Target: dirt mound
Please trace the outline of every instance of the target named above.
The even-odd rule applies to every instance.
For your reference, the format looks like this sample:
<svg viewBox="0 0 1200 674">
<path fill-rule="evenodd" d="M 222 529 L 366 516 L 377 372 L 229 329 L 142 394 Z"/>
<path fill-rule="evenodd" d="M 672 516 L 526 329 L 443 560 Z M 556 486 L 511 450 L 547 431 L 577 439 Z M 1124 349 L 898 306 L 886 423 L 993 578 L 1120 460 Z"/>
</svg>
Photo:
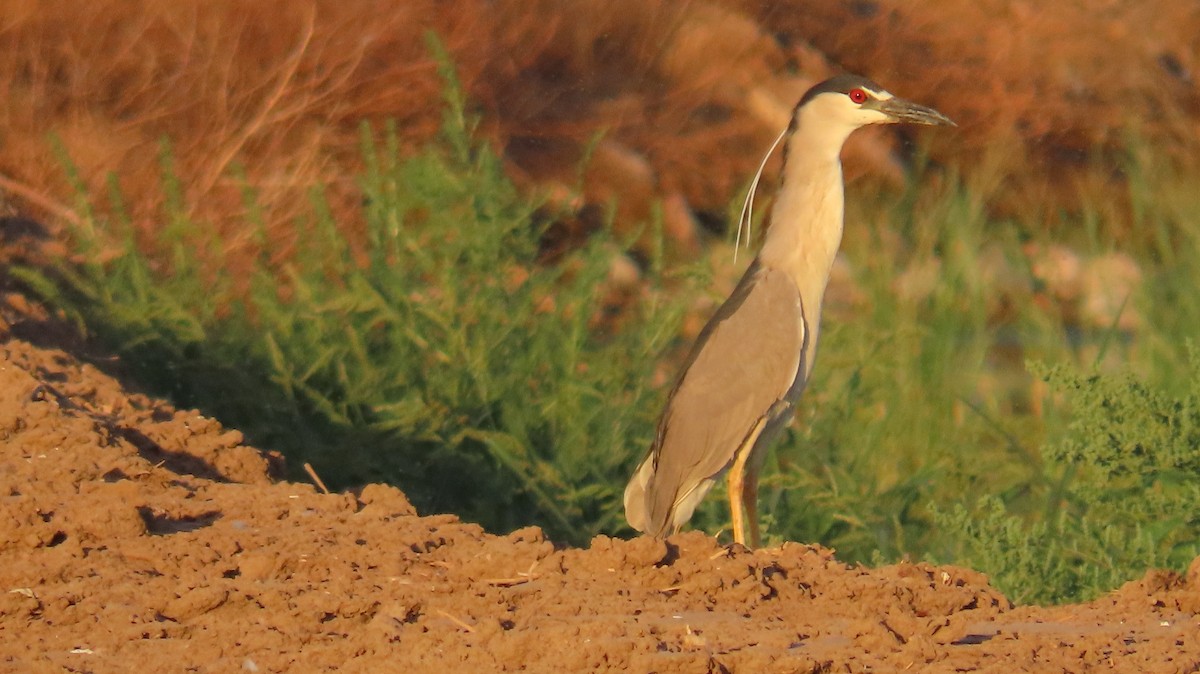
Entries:
<svg viewBox="0 0 1200 674">
<path fill-rule="evenodd" d="M 1195 671 L 1200 665 L 1195 613 L 1200 610 L 1200 579 L 1156 572 L 1086 606 L 1014 608 L 979 572 L 909 563 L 872 570 L 846 566 L 821 547 L 796 544 L 754 552 L 720 545 L 697 531 L 663 541 L 596 538 L 587 550 L 558 548 L 533 527 L 498 537 L 448 515 L 419 517 L 400 490 L 373 484 L 354 494 L 321 494 L 311 485 L 274 481 L 278 460 L 243 444 L 242 435 L 196 413 L 125 391 L 117 381 L 61 351 L 43 349 L 9 335 L 0 325 L 0 630 L 0 669 L 7 671 L 461 671 L 899 671 Z"/>
</svg>

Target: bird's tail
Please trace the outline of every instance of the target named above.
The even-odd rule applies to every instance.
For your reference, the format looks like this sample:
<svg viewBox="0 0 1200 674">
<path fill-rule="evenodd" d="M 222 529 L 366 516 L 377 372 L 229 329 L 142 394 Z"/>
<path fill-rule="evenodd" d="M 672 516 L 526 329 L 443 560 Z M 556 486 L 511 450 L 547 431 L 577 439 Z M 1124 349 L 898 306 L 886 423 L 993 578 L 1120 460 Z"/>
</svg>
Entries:
<svg viewBox="0 0 1200 674">
<path fill-rule="evenodd" d="M 627 520 L 633 528 L 645 534 L 660 538 L 677 531 L 692 517 L 695 509 L 715 483 L 715 477 L 702 479 L 681 495 L 676 491 L 670 491 L 673 497 L 669 500 L 663 498 L 661 492 L 657 501 L 652 497 L 657 489 L 660 493 L 666 486 L 655 481 L 662 476 L 657 475 L 654 455 L 650 454 L 639 466 L 624 491 L 624 502 Z"/>
<path fill-rule="evenodd" d="M 658 536 L 665 527 L 660 524 L 656 525 L 649 522 L 649 511 L 647 499 L 647 492 L 654 475 L 654 465 L 653 456 L 647 456 L 634 473 L 624 492 L 624 503 L 626 518 L 631 527 L 638 531 Z"/>
</svg>

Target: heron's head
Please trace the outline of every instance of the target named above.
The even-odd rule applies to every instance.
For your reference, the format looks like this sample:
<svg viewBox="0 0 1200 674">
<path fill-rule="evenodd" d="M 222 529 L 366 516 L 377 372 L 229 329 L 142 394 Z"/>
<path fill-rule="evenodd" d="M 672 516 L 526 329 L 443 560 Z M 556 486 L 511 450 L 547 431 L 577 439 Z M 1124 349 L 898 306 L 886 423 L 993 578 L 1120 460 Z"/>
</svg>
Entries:
<svg viewBox="0 0 1200 674">
<path fill-rule="evenodd" d="M 778 145 L 783 144 L 785 153 L 785 172 L 788 157 L 801 157 L 803 161 L 834 162 L 838 161 L 843 144 L 853 131 L 864 126 L 876 124 L 907 123 L 956 126 L 954 122 L 936 110 L 895 96 L 878 84 L 864 77 L 844 74 L 820 82 L 807 91 L 796 106 L 789 127 L 779 135 L 760 164 L 744 203 L 738 229 L 736 245 L 740 246 L 742 229 L 753 219 L 752 209 L 757 186 L 768 158 Z"/>
<path fill-rule="evenodd" d="M 854 75 L 840 75 L 819 83 L 808 90 L 799 102 L 796 112 L 801 123 L 807 119 L 819 117 L 823 120 L 855 128 L 872 124 L 905 123 L 955 126 L 954 122 L 936 110 L 895 96 L 879 85 L 869 79 Z"/>
<path fill-rule="evenodd" d="M 855 75 L 839 75 L 813 86 L 801 99 L 795 110 L 793 121 L 793 130 L 806 136 L 809 148 L 825 147 L 837 153 L 846 138 L 857 128 L 874 124 L 905 123 L 954 126 L 954 122 L 936 110 L 895 96 L 871 80 Z"/>
</svg>

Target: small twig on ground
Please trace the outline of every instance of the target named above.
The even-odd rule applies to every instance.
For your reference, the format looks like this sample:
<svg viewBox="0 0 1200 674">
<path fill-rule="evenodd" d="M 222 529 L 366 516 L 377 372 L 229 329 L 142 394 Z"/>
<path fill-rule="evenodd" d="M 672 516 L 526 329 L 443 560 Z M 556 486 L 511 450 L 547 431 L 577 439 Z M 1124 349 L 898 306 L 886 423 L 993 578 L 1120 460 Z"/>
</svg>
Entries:
<svg viewBox="0 0 1200 674">
<path fill-rule="evenodd" d="M 466 623 L 460 619 L 441 609 L 437 609 L 437 612 L 457 625 L 466 631 L 472 633 L 475 631 L 472 626 Z"/>
<path fill-rule="evenodd" d="M 516 577 L 506 578 L 502 578 L 484 579 L 484 582 L 490 585 L 502 587 L 510 587 L 526 583 L 536 579 L 541 576 L 533 571 L 540 562 L 534 561 L 527 571 L 517 573 Z"/>
<path fill-rule="evenodd" d="M 331 493 L 314 469 L 311 464 L 307 462 L 303 464 L 306 472 L 322 492 L 326 494 Z"/>
<path fill-rule="evenodd" d="M 511 587 L 527 583 L 535 579 L 537 576 L 531 576 L 506 578 L 484 579 L 484 582 L 489 585 L 500 587 Z"/>
</svg>

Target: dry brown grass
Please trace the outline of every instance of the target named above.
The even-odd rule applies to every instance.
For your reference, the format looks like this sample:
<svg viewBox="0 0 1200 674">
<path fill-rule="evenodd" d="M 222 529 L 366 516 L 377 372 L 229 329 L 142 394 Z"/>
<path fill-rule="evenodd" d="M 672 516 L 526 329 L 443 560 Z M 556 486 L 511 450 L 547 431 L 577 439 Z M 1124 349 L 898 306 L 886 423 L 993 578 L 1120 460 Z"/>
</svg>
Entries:
<svg viewBox="0 0 1200 674">
<path fill-rule="evenodd" d="M 1200 4 L 1179 1 L 1091 0 L 1045 3 L 1010 0 L 958 0 L 913 2 L 870 0 L 863 2 L 739 2 L 763 24 L 816 46 L 848 69 L 872 75 L 901 93 L 944 109 L 961 124 L 959 133 L 934 137 L 935 153 L 969 172 L 981 156 L 1000 155 L 1000 171 L 1009 175 L 1000 201 L 1010 210 L 1070 206 L 1099 193 L 1089 161 L 1120 150 L 1134 133 L 1160 152 L 1194 170 L 1200 146 L 1200 90 L 1195 79 L 1200 63 Z"/>
<path fill-rule="evenodd" d="M 655 168 L 629 187 L 592 180 L 597 200 L 642 190 L 633 217 L 645 217 L 661 180 L 665 190 L 686 189 L 700 204 L 719 207 L 752 160 L 742 150 L 755 125 L 736 120 L 728 125 L 744 131 L 715 137 L 688 116 L 712 96 L 712 83 L 742 68 L 739 62 L 726 63 L 722 72 L 699 73 L 675 62 L 692 80 L 666 84 L 659 78 L 662 28 L 687 25 L 689 4 L 582 3 L 571 13 L 557 3 L 411 2 L 379 14 L 372 3 L 338 2 L 298 3 L 217 1 L 200 3 L 102 2 L 88 4 L 31 1 L 10 3 L 0 30 L 0 93 L 8 103 L 0 112 L 5 138 L 0 167 L 31 206 L 70 202 L 60 168 L 49 151 L 48 132 L 60 136 L 98 197 L 106 172 L 119 174 L 139 227 L 156 227 L 159 139 L 169 138 L 195 215 L 225 229 L 240 223 L 240 197 L 227 172 L 234 161 L 242 165 L 261 194 L 268 220 L 280 230 L 305 206 L 304 190 L 315 183 L 331 186 L 336 206 L 351 207 L 355 198 L 349 178 L 357 164 L 357 126 L 363 120 L 396 119 L 404 141 L 414 145 L 433 136 L 441 120 L 441 86 L 422 34 L 434 29 L 448 45 L 472 102 L 484 111 L 485 131 L 514 156 L 514 173 L 539 181 L 571 182 L 583 142 L 603 128 L 613 140 L 600 153 L 611 164 L 622 156 L 649 161 Z M 725 170 L 699 181 L 679 158 L 693 154 Z M 735 118 L 731 110 L 701 113 Z M 230 231 L 234 248 L 247 242 Z M 738 48 L 753 55 L 753 44 Z M 561 148 L 558 156 L 541 148 Z"/>
<path fill-rule="evenodd" d="M 452 45 L 474 32 L 470 26 L 434 10 L 435 2 L 409 3 L 385 16 L 376 16 L 354 3 L 323 3 L 315 11 L 295 3 L 216 1 L 199 3 L 103 2 L 87 4 L 31 1 L 11 4 L 2 31 L 6 49 L 0 53 L 0 96 L 15 104 L 2 107 L 0 121 L 7 134 L 0 164 L 7 175 L 59 201 L 68 200 L 61 170 L 48 152 L 47 133 L 59 134 L 88 183 L 100 193 L 103 176 L 111 170 L 120 176 L 138 226 L 150 228 L 156 225 L 159 140 L 168 137 L 174 146 L 177 167 L 197 216 L 225 229 L 240 222 L 240 197 L 227 172 L 234 161 L 244 165 L 252 183 L 260 190 L 269 221 L 278 227 L 305 208 L 305 189 L 323 182 L 344 198 L 352 190 L 347 173 L 357 160 L 355 128 L 361 119 L 395 117 L 408 140 L 429 137 L 438 125 L 440 83 L 421 37 L 424 25 L 440 30 Z M 459 64 L 468 74 L 479 67 L 466 57 Z M 226 231 L 234 248 L 243 243 L 236 232 Z"/>
<path fill-rule="evenodd" d="M 441 120 L 441 83 L 422 35 L 436 30 L 452 53 L 465 89 L 519 183 L 554 186 L 568 200 L 584 144 L 600 130 L 606 132 L 578 199 L 600 206 L 615 200 L 619 224 L 644 219 L 657 199 L 666 199 L 669 229 L 686 249 L 695 249 L 694 213 L 716 218 L 748 175 L 792 102 L 810 81 L 840 66 L 876 77 L 904 95 L 941 107 L 960 122 L 962 131 L 933 139 L 936 159 L 967 171 L 980 164 L 1007 180 L 989 183 L 996 204 L 1055 206 L 1077 199 L 1082 175 L 1089 190 L 1104 189 L 1082 167 L 1093 148 L 1116 148 L 1133 129 L 1183 161 L 1195 157 L 1200 130 L 1200 94 L 1191 76 L 1199 61 L 1200 8 L 1190 2 L 1072 2 L 1047 5 L 1018 2 L 801 2 L 588 0 L 410 1 L 380 11 L 375 3 L 210 0 L 205 2 L 10 0 L 0 21 L 0 171 L 18 202 L 43 212 L 72 201 L 45 137 L 59 135 L 99 197 L 106 172 L 118 173 L 140 229 L 157 227 L 159 139 L 170 138 L 194 214 L 220 230 L 234 259 L 253 249 L 229 168 L 240 163 L 261 194 L 276 256 L 287 256 L 291 218 L 306 208 L 306 189 L 328 184 L 335 208 L 353 231 L 358 123 L 393 118 L 410 147 L 434 136 Z M 894 170 L 883 134 L 852 147 L 876 173 Z M 1014 159 L 1031 160 L 1033 169 L 1013 170 Z"/>
</svg>

